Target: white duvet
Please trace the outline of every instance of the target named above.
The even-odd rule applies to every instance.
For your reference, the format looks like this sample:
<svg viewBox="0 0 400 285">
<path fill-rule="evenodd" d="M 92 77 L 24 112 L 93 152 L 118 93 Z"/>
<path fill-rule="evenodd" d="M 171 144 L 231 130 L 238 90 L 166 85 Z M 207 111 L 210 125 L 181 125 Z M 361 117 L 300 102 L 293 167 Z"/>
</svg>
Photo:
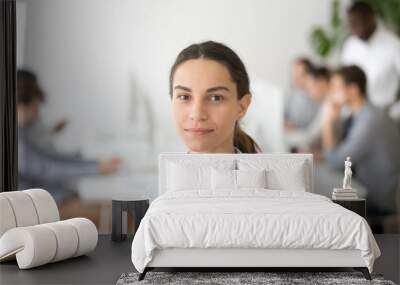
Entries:
<svg viewBox="0 0 400 285">
<path fill-rule="evenodd" d="M 308 192 L 248 189 L 239 191 L 212 193 L 193 191 L 183 191 L 166 193 L 154 200 L 142 221 L 132 243 L 132 261 L 136 269 L 141 273 L 152 259 L 154 250 L 168 248 L 272 248 L 359 249 L 367 267 L 372 272 L 374 260 L 380 256 L 380 252 L 369 226 L 362 217 L 334 203 L 326 197 Z"/>
</svg>

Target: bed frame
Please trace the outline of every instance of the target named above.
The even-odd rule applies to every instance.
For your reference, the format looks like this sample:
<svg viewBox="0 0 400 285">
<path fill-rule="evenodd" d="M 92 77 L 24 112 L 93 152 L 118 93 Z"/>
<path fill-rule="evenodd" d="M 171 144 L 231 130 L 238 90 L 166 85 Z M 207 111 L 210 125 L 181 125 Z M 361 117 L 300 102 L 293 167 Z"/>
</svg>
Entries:
<svg viewBox="0 0 400 285">
<path fill-rule="evenodd" d="M 139 276 L 139 280 L 143 280 L 147 272 L 152 270 L 171 271 L 228 271 L 232 272 L 255 271 L 331 271 L 349 271 L 350 268 L 362 272 L 367 281 L 372 279 L 359 250 L 348 249 L 342 250 L 318 249 L 275 249 L 235 248 L 169 248 L 155 250 L 153 258 L 144 270 Z M 307 180 L 306 191 L 313 192 L 313 158 L 311 154 L 257 154 L 257 156 L 265 159 L 304 160 L 308 167 L 306 175 Z M 188 154 L 178 153 L 167 153 L 159 155 L 159 194 L 163 194 L 166 190 L 167 180 L 167 161 L 180 160 L 188 158 Z M 243 158 L 253 158 L 254 154 L 220 154 L 216 155 L 200 154 L 190 154 L 190 159 L 206 160 L 217 157 L 230 159 Z"/>
<path fill-rule="evenodd" d="M 171 249 L 156 250 L 152 260 L 145 269 L 139 276 L 139 280 L 143 280 L 147 272 L 156 269 L 164 271 L 176 270 L 181 271 L 236 271 L 240 272 L 249 271 L 294 271 L 298 270 L 305 271 L 348 271 L 349 267 L 362 272 L 367 281 L 372 279 L 359 250 L 339 250 L 317 249 L 240 249 L 236 248 L 216 249 L 171 248 Z"/>
</svg>

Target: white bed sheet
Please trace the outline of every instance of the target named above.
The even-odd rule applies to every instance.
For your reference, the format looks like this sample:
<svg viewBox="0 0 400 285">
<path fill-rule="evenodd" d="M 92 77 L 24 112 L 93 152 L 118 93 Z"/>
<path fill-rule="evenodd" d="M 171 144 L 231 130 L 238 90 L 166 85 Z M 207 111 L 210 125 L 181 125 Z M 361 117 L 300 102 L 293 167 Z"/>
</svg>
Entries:
<svg viewBox="0 0 400 285">
<path fill-rule="evenodd" d="M 370 272 L 372 271 L 374 260 L 380 256 L 380 251 L 367 222 L 360 216 L 334 203 L 326 197 L 308 192 L 258 189 L 243 189 L 239 191 L 200 192 L 196 191 L 190 191 L 168 192 L 160 196 L 153 202 L 139 226 L 132 244 L 132 261 L 136 269 L 141 273 L 152 259 L 155 249 L 178 248 L 255 248 L 326 249 L 358 249 Z"/>
</svg>

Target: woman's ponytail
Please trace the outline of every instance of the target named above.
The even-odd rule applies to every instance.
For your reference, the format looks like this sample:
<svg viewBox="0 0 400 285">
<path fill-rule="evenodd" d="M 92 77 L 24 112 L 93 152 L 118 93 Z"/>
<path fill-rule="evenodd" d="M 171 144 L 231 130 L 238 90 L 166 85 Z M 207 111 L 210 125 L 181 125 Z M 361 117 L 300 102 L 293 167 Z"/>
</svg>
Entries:
<svg viewBox="0 0 400 285">
<path fill-rule="evenodd" d="M 256 153 L 260 152 L 260 148 L 257 144 L 246 132 L 241 129 L 239 124 L 240 123 L 236 122 L 234 133 L 234 146 L 238 148 L 242 153 Z"/>
</svg>

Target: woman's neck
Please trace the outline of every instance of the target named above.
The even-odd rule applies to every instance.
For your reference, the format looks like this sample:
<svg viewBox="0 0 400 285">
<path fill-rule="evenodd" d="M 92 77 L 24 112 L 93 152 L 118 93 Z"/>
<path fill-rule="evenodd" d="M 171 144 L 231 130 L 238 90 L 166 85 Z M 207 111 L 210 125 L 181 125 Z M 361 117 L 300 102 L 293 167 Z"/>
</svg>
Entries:
<svg viewBox="0 0 400 285">
<path fill-rule="evenodd" d="M 213 149 L 210 149 L 202 151 L 189 151 L 189 153 L 236 153 L 236 149 L 232 143 L 229 144 L 221 145 Z"/>
</svg>

